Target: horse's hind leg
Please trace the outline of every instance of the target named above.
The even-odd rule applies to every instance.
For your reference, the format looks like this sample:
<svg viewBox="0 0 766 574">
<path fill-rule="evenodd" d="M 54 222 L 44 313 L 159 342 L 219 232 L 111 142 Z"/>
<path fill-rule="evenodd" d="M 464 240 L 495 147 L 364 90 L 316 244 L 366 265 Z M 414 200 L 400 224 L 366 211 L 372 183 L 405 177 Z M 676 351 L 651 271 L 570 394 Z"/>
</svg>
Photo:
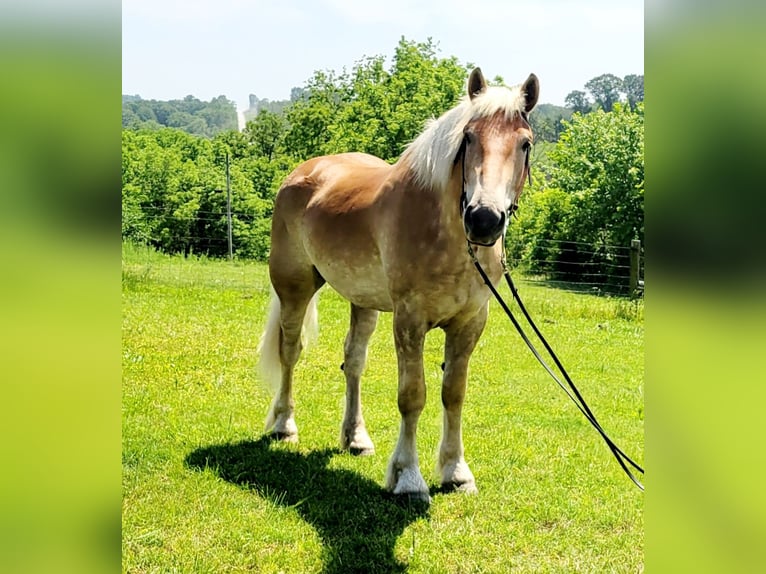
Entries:
<svg viewBox="0 0 766 574">
<path fill-rule="evenodd" d="M 343 368 L 346 379 L 346 403 L 340 438 L 341 448 L 349 450 L 352 454 L 367 455 L 374 453 L 374 446 L 366 430 L 362 414 L 360 387 L 360 379 L 366 363 L 368 342 L 376 327 L 378 316 L 378 311 L 370 309 L 364 309 L 352 304 L 350 327 L 344 343 L 344 361 Z"/>
<path fill-rule="evenodd" d="M 308 313 L 315 313 L 310 307 L 317 303 L 311 300 L 323 282 L 312 266 L 302 276 L 292 275 L 289 281 L 281 281 L 272 274 L 272 283 L 279 298 L 278 344 L 280 369 L 278 386 L 266 420 L 266 430 L 274 437 L 287 442 L 297 442 L 298 432 L 294 419 L 293 378 L 294 369 L 303 347 L 302 337 Z"/>
<path fill-rule="evenodd" d="M 487 316 L 487 306 L 465 324 L 449 325 L 445 330 L 445 361 L 442 388 L 443 420 L 443 431 L 438 458 L 438 466 L 442 487 L 446 490 L 457 490 L 470 493 L 477 491 L 473 474 L 465 461 L 461 427 L 462 406 L 464 402 L 469 358 L 483 330 Z"/>
</svg>

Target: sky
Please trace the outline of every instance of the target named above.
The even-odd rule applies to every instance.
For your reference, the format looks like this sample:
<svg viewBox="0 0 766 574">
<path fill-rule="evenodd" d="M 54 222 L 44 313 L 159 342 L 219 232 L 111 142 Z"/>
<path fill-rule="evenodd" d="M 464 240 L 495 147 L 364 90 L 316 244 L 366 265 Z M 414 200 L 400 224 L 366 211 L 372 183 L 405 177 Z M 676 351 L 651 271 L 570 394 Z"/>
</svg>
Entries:
<svg viewBox="0 0 766 574">
<path fill-rule="evenodd" d="M 292 87 L 302 87 L 316 70 L 349 70 L 364 57 L 381 55 L 390 60 L 400 39 L 422 42 L 431 37 L 441 58 L 455 56 L 460 62 L 479 65 L 487 78 L 501 76 L 509 86 L 520 83 L 533 71 L 541 82 L 540 103 L 563 105 L 567 94 L 574 90 L 585 91 L 584 83 L 606 72 L 620 77 L 644 73 L 644 2 L 633 0 L 364 0 L 122 0 L 122 93 L 160 100 L 180 99 L 190 94 L 204 101 L 223 95 L 236 103 L 239 111 L 249 108 L 249 93 L 272 101 L 289 99 Z"/>
</svg>

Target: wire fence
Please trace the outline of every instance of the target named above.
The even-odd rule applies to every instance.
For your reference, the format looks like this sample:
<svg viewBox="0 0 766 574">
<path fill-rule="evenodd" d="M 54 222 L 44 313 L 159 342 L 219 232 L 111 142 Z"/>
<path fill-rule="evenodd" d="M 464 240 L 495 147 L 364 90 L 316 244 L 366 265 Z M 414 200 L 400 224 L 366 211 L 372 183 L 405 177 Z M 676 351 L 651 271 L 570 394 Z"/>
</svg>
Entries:
<svg viewBox="0 0 766 574">
<path fill-rule="evenodd" d="M 528 245 L 509 246 L 509 251 L 517 256 L 510 261 L 511 266 L 522 276 L 524 281 L 542 283 L 562 288 L 597 293 L 642 296 L 644 286 L 644 253 L 643 248 L 637 239 L 627 246 L 568 241 L 535 239 Z"/>
<path fill-rule="evenodd" d="M 564 289 L 597 294 L 617 295 L 634 297 L 643 295 L 644 283 L 644 248 L 637 240 L 630 245 L 613 245 L 582 242 L 535 239 L 531 244 L 508 245 L 509 265 L 516 281 L 527 283 L 541 284 Z M 197 257 L 226 258 L 228 243 L 226 213 L 201 210 L 186 215 L 174 209 L 165 207 L 145 207 L 141 227 L 133 230 L 127 235 L 123 231 L 123 239 L 146 245 L 160 252 L 181 254 L 185 257 Z M 266 260 L 267 247 L 261 257 L 248 256 L 241 243 L 252 240 L 252 236 L 245 238 L 235 231 L 233 242 L 234 260 L 241 262 Z M 253 220 L 253 214 L 232 211 L 232 219 L 246 225 L 240 227 L 248 230 L 248 223 Z M 261 233 L 267 235 L 259 239 L 268 245 L 268 226 L 262 227 Z M 162 224 L 170 221 L 176 223 L 175 229 Z"/>
</svg>

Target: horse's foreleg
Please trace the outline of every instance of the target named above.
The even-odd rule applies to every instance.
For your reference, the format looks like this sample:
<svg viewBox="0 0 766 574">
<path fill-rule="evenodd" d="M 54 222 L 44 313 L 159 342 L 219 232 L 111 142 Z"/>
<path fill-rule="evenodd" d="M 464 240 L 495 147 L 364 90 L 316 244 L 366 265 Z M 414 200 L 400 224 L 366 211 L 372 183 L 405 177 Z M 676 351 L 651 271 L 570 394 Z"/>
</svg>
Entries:
<svg viewBox="0 0 766 574">
<path fill-rule="evenodd" d="M 461 427 L 462 407 L 464 402 L 469 358 L 483 330 L 487 316 L 486 305 L 479 313 L 466 323 L 458 325 L 451 325 L 446 328 L 445 349 L 445 361 L 442 388 L 443 420 L 443 432 L 439 451 L 437 468 L 441 478 L 442 487 L 448 490 L 458 490 L 471 493 L 477 491 L 473 474 L 465 461 Z"/>
<path fill-rule="evenodd" d="M 414 323 L 403 313 L 394 311 L 394 333 L 398 362 L 398 404 L 401 417 L 400 433 L 396 447 L 388 465 L 386 476 L 386 488 L 395 494 L 406 495 L 413 499 L 430 501 L 429 489 L 420 472 L 416 444 L 417 423 L 425 404 L 426 394 L 423 366 L 423 347 L 426 329 L 424 325 Z"/>
<path fill-rule="evenodd" d="M 342 424 L 340 441 L 342 450 L 350 450 L 352 454 L 367 455 L 374 453 L 374 446 L 366 430 L 362 414 L 360 387 L 360 379 L 366 363 L 368 342 L 376 327 L 378 316 L 378 311 L 370 309 L 363 309 L 352 304 L 350 327 L 344 345 L 344 363 L 343 368 L 346 379 L 346 401 L 344 418 Z"/>
</svg>

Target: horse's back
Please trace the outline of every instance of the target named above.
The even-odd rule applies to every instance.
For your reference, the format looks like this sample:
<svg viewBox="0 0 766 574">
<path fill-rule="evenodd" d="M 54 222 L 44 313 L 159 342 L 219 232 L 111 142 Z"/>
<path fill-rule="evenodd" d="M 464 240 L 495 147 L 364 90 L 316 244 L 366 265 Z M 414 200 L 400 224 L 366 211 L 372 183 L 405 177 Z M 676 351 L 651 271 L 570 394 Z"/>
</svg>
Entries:
<svg viewBox="0 0 766 574">
<path fill-rule="evenodd" d="M 272 250 L 271 265 L 291 268 L 310 265 L 335 289 L 345 297 L 359 306 L 387 310 L 391 308 L 384 271 L 381 264 L 377 233 L 377 202 L 393 167 L 374 156 L 358 153 L 348 153 L 315 158 L 301 164 L 287 177 L 276 198 L 272 227 Z"/>
</svg>

